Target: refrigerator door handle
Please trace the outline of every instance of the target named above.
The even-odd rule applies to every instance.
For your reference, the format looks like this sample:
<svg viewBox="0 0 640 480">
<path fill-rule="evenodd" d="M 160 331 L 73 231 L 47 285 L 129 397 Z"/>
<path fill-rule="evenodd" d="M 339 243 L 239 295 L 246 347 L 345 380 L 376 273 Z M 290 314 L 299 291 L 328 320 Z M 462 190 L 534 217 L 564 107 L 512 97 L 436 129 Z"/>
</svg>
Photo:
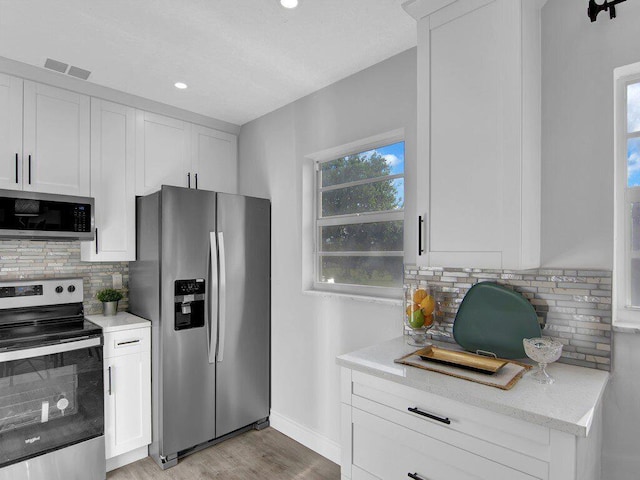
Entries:
<svg viewBox="0 0 640 480">
<path fill-rule="evenodd" d="M 216 349 L 218 338 L 218 248 L 216 236 L 216 232 L 210 232 L 210 268 L 209 305 L 210 305 L 207 325 L 209 330 L 208 353 L 208 360 L 210 364 L 216 363 Z"/>
<path fill-rule="evenodd" d="M 225 255 L 224 239 L 223 232 L 218 232 L 219 265 L 220 272 L 219 281 L 219 335 L 217 357 L 217 362 L 222 362 L 224 354 L 225 335 L 226 323 L 226 278 Z"/>
</svg>

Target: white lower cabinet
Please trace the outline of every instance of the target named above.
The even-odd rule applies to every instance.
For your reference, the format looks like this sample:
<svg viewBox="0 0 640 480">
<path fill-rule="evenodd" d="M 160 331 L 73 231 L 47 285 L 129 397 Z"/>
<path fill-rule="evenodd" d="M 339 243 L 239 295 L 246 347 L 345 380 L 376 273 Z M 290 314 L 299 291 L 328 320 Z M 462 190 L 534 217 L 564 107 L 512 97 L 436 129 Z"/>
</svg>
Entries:
<svg viewBox="0 0 640 480">
<path fill-rule="evenodd" d="M 104 357 L 105 421 L 105 437 L 107 466 L 110 471 L 110 460 L 144 448 L 142 456 L 146 456 L 146 447 L 151 441 L 151 382 L 150 359 L 150 328 L 146 327 L 105 333 Z M 113 469 L 129 462 L 111 462 Z"/>
<path fill-rule="evenodd" d="M 463 480 L 498 479 L 521 480 L 596 480 L 600 478 L 599 450 L 601 443 L 601 415 L 598 410 L 588 438 L 583 438 L 456 401 L 360 372 L 342 368 L 342 479 L 360 480 L 413 478 L 417 480 Z"/>
</svg>

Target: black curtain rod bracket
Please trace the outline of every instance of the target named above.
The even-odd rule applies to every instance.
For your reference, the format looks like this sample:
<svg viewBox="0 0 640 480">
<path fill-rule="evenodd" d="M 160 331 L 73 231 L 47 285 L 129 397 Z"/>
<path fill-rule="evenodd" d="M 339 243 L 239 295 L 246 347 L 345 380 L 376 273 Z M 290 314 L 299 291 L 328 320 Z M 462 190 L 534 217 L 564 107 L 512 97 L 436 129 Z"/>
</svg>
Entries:
<svg viewBox="0 0 640 480">
<path fill-rule="evenodd" d="M 599 4 L 594 0 L 589 0 L 588 8 L 587 12 L 591 22 L 595 22 L 599 13 L 602 11 L 609 11 L 610 19 L 616 18 L 616 5 L 624 2 L 627 0 L 604 0 L 605 3 Z"/>
</svg>

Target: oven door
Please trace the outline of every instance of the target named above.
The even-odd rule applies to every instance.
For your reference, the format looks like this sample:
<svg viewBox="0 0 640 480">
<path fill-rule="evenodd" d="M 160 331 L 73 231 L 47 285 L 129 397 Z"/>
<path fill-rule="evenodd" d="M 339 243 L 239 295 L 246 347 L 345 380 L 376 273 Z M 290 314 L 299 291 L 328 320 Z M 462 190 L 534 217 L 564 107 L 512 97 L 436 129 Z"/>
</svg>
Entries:
<svg viewBox="0 0 640 480">
<path fill-rule="evenodd" d="M 102 350 L 102 336 L 98 336 L 68 342 L 0 353 L 0 468 L 38 455 L 102 435 L 104 430 L 104 412 Z"/>
</svg>

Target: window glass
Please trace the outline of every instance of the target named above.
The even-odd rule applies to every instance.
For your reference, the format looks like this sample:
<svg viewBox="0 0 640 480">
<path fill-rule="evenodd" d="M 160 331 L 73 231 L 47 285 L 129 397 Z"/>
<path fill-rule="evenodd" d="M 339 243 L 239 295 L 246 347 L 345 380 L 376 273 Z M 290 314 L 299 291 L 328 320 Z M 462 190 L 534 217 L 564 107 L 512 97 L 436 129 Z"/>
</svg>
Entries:
<svg viewBox="0 0 640 480">
<path fill-rule="evenodd" d="M 317 243 L 316 248 L 316 282 L 328 288 L 349 291 L 349 286 L 370 287 L 386 287 L 401 288 L 403 279 L 404 181 L 404 142 L 398 142 L 320 163 L 317 172 L 317 194 L 318 210 L 316 220 Z"/>
<path fill-rule="evenodd" d="M 345 156 L 331 161 L 322 163 L 321 167 L 322 179 L 322 187 L 326 187 L 351 182 L 404 173 L 404 141 L 352 155 Z"/>
<path fill-rule="evenodd" d="M 640 137 L 627 139 L 627 187 L 635 187 L 640 186 Z"/>
<path fill-rule="evenodd" d="M 402 285 L 403 277 L 403 257 L 372 257 L 362 256 L 330 257 L 322 256 L 320 264 L 320 270 L 321 282 L 333 284 L 340 284 L 370 286 L 397 287 Z"/>
<path fill-rule="evenodd" d="M 348 224 L 333 226 L 321 227 L 321 238 L 319 248 L 321 252 L 352 251 L 403 251 L 403 221 L 391 221 L 389 222 L 381 222 L 357 224 Z"/>
<path fill-rule="evenodd" d="M 322 192 L 322 217 L 358 213 L 368 213 L 372 212 L 402 209 L 404 205 L 404 179 L 391 179 Z"/>
</svg>

